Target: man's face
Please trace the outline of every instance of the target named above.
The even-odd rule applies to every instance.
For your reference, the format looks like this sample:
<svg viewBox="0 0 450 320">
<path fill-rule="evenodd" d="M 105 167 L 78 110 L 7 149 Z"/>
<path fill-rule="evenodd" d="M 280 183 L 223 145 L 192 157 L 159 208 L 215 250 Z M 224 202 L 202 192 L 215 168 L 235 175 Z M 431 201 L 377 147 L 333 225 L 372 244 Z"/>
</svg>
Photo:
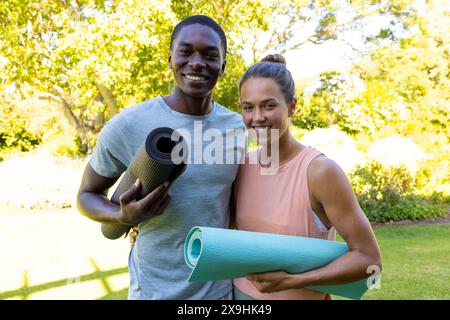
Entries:
<svg viewBox="0 0 450 320">
<path fill-rule="evenodd" d="M 169 57 L 169 65 L 172 69 L 176 85 L 181 91 L 190 96 L 195 97 L 204 97 L 210 94 L 217 82 L 218 78 L 223 72 L 225 68 L 225 58 L 219 35 L 212 29 L 206 26 L 199 24 L 193 24 L 182 28 L 173 42 L 171 51 Z"/>
</svg>

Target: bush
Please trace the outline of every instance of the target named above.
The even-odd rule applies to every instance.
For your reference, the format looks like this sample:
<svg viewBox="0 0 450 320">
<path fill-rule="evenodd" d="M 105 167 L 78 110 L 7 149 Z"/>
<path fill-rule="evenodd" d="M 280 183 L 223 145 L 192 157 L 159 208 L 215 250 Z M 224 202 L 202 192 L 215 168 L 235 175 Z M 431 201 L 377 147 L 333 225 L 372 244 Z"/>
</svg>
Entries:
<svg viewBox="0 0 450 320">
<path fill-rule="evenodd" d="M 377 161 L 372 161 L 363 166 L 358 166 L 349 176 L 359 203 L 365 213 L 370 221 L 377 222 L 399 221 L 408 219 L 415 220 L 447 215 L 447 209 L 439 204 L 435 197 L 427 197 L 416 193 L 417 180 L 404 165 L 397 167 L 385 167 Z"/>
<path fill-rule="evenodd" d="M 2 112 L 0 119 L 0 150 L 4 151 L 17 150 L 23 152 L 31 150 L 34 146 L 38 145 L 41 141 L 41 137 L 38 135 L 36 135 L 27 130 L 27 124 L 25 119 L 20 115 L 15 114 L 6 112 Z"/>
<path fill-rule="evenodd" d="M 352 138 L 345 133 L 339 130 L 335 125 L 329 128 L 317 128 L 304 134 L 300 140 L 302 144 L 314 147 L 338 163 L 341 168 L 346 172 L 351 172 L 356 166 L 362 162 L 362 155 L 357 149 L 356 145 Z"/>
</svg>

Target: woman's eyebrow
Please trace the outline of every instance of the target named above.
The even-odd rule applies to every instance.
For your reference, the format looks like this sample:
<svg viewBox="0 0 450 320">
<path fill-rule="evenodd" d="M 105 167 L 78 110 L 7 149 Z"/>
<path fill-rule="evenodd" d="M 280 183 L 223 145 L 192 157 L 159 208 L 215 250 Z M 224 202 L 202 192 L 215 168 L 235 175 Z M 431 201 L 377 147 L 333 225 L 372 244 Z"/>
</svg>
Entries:
<svg viewBox="0 0 450 320">
<path fill-rule="evenodd" d="M 263 104 L 271 102 L 275 102 L 276 104 L 277 100 L 273 98 L 270 98 L 262 101 L 260 102 Z"/>
</svg>

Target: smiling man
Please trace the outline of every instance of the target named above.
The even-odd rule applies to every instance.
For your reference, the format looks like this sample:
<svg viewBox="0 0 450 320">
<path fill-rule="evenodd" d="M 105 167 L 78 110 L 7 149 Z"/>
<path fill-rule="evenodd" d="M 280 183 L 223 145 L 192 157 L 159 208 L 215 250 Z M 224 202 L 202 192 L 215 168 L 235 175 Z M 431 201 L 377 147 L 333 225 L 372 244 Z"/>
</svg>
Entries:
<svg viewBox="0 0 450 320">
<path fill-rule="evenodd" d="M 134 226 L 139 225 L 139 234 L 129 256 L 130 287 L 128 299 L 230 299 L 232 288 L 230 281 L 191 283 L 186 282 L 190 272 L 184 261 L 183 246 L 186 235 L 191 228 L 197 225 L 226 228 L 229 221 L 229 204 L 231 189 L 238 167 L 238 163 L 217 164 L 195 163 L 190 160 L 185 172 L 170 186 L 163 184 L 138 202 L 134 198 L 140 187 L 139 181 L 121 197 L 119 206 L 106 199 L 107 191 L 126 169 L 149 132 L 158 127 L 171 127 L 195 136 L 195 131 L 199 128 L 204 131 L 211 129 L 222 132 L 223 138 L 231 130 L 244 133 L 245 126 L 239 114 L 230 111 L 212 100 L 212 91 L 225 69 L 227 46 L 225 34 L 219 25 L 209 17 L 198 15 L 182 20 L 173 30 L 168 61 L 175 80 L 175 84 L 172 94 L 155 98 L 125 109 L 109 121 L 101 132 L 92 156 L 85 170 L 77 198 L 78 209 L 85 215 L 94 221 Z M 190 139 L 189 151 L 202 150 L 209 142 Z M 245 146 L 225 146 L 224 152 L 236 153 L 237 160 Z M 191 157 L 196 152 L 189 152 Z"/>
</svg>

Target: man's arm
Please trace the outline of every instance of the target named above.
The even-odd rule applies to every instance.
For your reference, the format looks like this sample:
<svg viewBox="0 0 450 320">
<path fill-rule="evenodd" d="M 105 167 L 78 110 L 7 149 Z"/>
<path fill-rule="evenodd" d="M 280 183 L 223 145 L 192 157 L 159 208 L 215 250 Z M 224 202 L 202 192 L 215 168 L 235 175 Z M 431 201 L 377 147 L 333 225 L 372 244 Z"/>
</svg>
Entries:
<svg viewBox="0 0 450 320">
<path fill-rule="evenodd" d="M 350 250 L 349 252 L 326 266 L 303 273 L 292 275 L 281 271 L 250 275 L 249 278 L 261 292 L 274 292 L 294 288 L 301 288 L 314 285 L 332 285 L 346 283 L 366 278 L 370 275 L 367 271 L 369 266 L 377 266 L 381 272 L 382 265 L 380 251 L 376 240 L 369 222 L 357 201 L 351 186 L 344 172 L 333 160 L 321 156 L 312 161 L 308 170 L 308 182 L 310 190 L 315 198 L 322 206 L 329 220 L 346 242 Z M 262 280 L 268 281 L 263 283 L 257 282 Z"/>
<path fill-rule="evenodd" d="M 107 197 L 107 193 L 110 187 L 117 181 L 118 177 L 112 178 L 102 176 L 95 172 L 89 163 L 88 163 L 85 169 L 77 197 L 77 207 L 82 214 L 95 221 L 101 222 L 121 224 L 131 226 L 135 225 L 154 216 L 161 214 L 167 206 L 170 200 L 170 196 L 168 193 L 169 188 L 168 181 L 162 184 L 146 196 L 138 201 L 134 200 L 140 189 L 142 184 L 137 180 L 135 184 L 128 190 L 120 196 L 120 204 L 113 204 Z"/>
</svg>

